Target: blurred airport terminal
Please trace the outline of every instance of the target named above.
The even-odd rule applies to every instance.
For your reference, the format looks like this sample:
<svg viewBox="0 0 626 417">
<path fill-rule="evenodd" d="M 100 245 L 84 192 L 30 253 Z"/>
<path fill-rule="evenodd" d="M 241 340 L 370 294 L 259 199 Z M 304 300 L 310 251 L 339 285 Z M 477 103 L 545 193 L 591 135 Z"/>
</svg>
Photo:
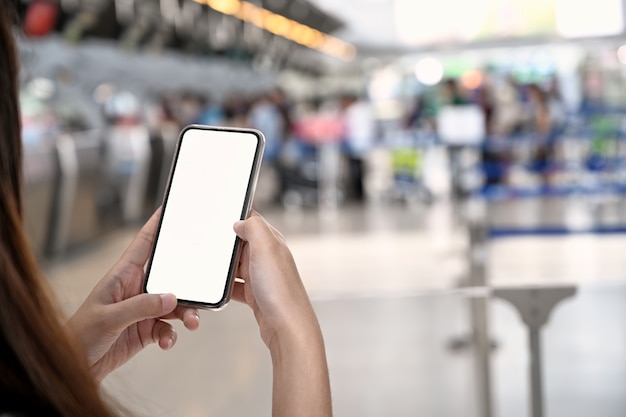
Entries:
<svg viewBox="0 0 626 417">
<path fill-rule="evenodd" d="M 326 341 L 336 417 L 424 416 L 435 417 L 622 417 L 626 415 L 626 0 L 149 0 L 16 0 L 21 23 L 19 30 L 26 220 L 32 245 L 68 313 L 72 313 L 162 200 L 178 134 L 188 124 L 253 127 L 265 132 L 267 145 L 254 204 L 286 237 L 314 303 Z M 223 312 L 201 312 L 202 327 L 193 334 L 180 329 L 178 344 L 171 353 L 152 347 L 106 380 L 105 387 L 128 407 L 150 416 L 267 416 L 271 414 L 271 364 L 249 309 L 233 302 Z"/>
</svg>

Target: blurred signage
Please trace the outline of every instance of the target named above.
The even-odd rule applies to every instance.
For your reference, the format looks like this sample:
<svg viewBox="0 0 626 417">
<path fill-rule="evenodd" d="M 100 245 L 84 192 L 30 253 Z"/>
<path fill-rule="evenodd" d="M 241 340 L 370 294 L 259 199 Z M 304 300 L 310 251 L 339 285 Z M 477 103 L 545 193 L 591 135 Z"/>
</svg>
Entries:
<svg viewBox="0 0 626 417">
<path fill-rule="evenodd" d="M 356 50 L 354 46 L 306 25 L 282 15 L 273 12 L 267 9 L 248 1 L 234 0 L 194 0 L 195 2 L 206 5 L 215 10 L 226 15 L 234 16 L 263 30 L 309 48 L 318 50 L 331 56 L 350 61 L 356 56 Z"/>
<path fill-rule="evenodd" d="M 462 105 L 460 106 L 444 106 L 439 112 L 437 116 L 437 125 L 439 130 L 438 134 L 441 141 L 448 145 L 455 145 L 472 146 L 481 144 L 485 137 L 485 117 L 483 112 L 478 106 L 472 105 Z"/>
<path fill-rule="evenodd" d="M 21 10 L 29 35 L 42 36 L 54 30 L 61 32 L 67 40 L 76 42 L 88 37 L 113 39 L 129 50 L 147 50 L 157 53 L 166 49 L 173 49 L 195 54 L 219 54 L 252 62 L 256 68 L 273 70 L 287 66 L 313 72 L 321 70 L 321 62 L 318 52 L 348 60 L 355 55 L 355 48 L 323 32 L 323 28 L 335 29 L 341 25 L 337 20 L 316 9 L 305 0 L 294 0 L 279 7 L 272 2 L 272 9 L 265 8 L 263 0 L 237 0 L 21 0 Z M 307 24 L 298 22 L 297 17 Z"/>
<path fill-rule="evenodd" d="M 623 0 L 474 0 L 470 1 L 456 0 L 439 0 L 429 5 L 428 9 L 424 9 L 420 3 L 413 0 L 396 0 L 394 4 L 396 27 L 399 38 L 406 43 L 412 45 L 429 45 L 446 43 L 469 42 L 549 36 L 559 36 L 573 38 L 616 35 L 624 32 L 624 21 Z"/>
</svg>

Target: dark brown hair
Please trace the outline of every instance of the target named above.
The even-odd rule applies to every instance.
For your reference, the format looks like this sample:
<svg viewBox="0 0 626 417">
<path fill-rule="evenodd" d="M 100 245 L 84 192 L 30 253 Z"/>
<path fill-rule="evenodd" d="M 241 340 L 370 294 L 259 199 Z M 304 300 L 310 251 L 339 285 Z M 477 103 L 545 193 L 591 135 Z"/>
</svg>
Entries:
<svg viewBox="0 0 626 417">
<path fill-rule="evenodd" d="M 0 414 L 7 412 L 23 415 L 68 416 L 114 416 L 100 397 L 98 387 L 87 366 L 84 353 L 66 331 L 61 321 L 61 314 L 46 280 L 42 275 L 24 232 L 21 199 L 21 133 L 18 94 L 18 60 L 13 34 L 13 25 L 9 14 L 12 9 L 10 0 L 0 0 Z"/>
</svg>

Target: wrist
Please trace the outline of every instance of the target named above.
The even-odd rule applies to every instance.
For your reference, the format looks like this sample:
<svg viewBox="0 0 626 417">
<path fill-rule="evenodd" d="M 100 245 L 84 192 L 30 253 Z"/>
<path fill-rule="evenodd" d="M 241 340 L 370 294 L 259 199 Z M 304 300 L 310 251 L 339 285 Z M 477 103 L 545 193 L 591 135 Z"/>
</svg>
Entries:
<svg viewBox="0 0 626 417">
<path fill-rule="evenodd" d="M 281 297 L 284 301 L 276 303 L 272 308 L 256 308 L 255 313 L 261 332 L 262 339 L 270 351 L 282 345 L 298 343 L 301 339 L 321 336 L 320 327 L 314 309 L 304 291 L 299 294 L 291 294 L 289 293 L 281 294 Z"/>
<path fill-rule="evenodd" d="M 293 320 L 285 323 L 276 330 L 268 341 L 268 348 L 273 359 L 279 359 L 286 355 L 302 354 L 308 352 L 313 352 L 320 349 L 324 349 L 323 337 L 318 323 L 315 317 L 311 319 L 301 321 Z"/>
<path fill-rule="evenodd" d="M 329 376 L 322 333 L 315 317 L 311 319 L 299 325 L 295 320 L 290 324 L 282 327 L 280 331 L 276 332 L 268 345 L 271 354 L 273 370 L 273 417 L 330 417 L 332 412 Z"/>
<path fill-rule="evenodd" d="M 89 327 L 85 326 L 78 312 L 67 320 L 65 327 L 67 333 L 72 342 L 84 357 L 86 364 L 90 371 L 97 385 L 100 385 L 102 381 L 108 374 L 102 371 L 96 362 L 94 353 L 89 351 L 88 343 L 85 339 L 85 335 L 88 334 Z"/>
</svg>

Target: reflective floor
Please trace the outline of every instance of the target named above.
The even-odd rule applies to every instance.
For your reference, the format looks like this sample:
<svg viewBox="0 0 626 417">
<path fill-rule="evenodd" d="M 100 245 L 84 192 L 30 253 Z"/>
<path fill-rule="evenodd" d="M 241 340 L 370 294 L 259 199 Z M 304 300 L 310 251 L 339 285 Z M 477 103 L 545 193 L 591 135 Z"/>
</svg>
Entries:
<svg viewBox="0 0 626 417">
<path fill-rule="evenodd" d="M 466 229 L 447 203 L 430 205 L 386 205 L 350 206 L 335 210 L 265 210 L 266 217 L 285 234 L 314 303 L 325 336 L 336 416 L 480 416 L 480 391 L 475 350 L 465 343 L 473 328 L 469 301 L 478 295 L 462 288 L 467 279 L 469 246 Z M 623 416 L 626 409 L 626 255 L 626 235 L 582 235 L 562 237 L 517 237 L 492 241 L 485 249 L 488 282 L 493 286 L 574 285 L 578 295 L 559 304 L 541 333 L 542 340 L 545 416 Z M 222 312 L 201 312 L 201 328 L 192 334 L 179 327 L 178 345 L 170 352 L 162 352 L 154 346 L 105 380 L 106 388 L 128 406 L 150 416 L 271 416 L 271 368 L 269 355 L 261 341 L 252 315 L 246 307 L 233 303 Z M 530 416 L 527 331 L 516 310 L 505 300 L 488 298 L 488 322 L 492 347 L 489 364 L 493 416 Z M 96 244 L 48 266 L 47 272 L 67 311 L 72 312 L 103 273 L 114 263 L 136 231 L 130 229 L 111 233 Z"/>
</svg>

